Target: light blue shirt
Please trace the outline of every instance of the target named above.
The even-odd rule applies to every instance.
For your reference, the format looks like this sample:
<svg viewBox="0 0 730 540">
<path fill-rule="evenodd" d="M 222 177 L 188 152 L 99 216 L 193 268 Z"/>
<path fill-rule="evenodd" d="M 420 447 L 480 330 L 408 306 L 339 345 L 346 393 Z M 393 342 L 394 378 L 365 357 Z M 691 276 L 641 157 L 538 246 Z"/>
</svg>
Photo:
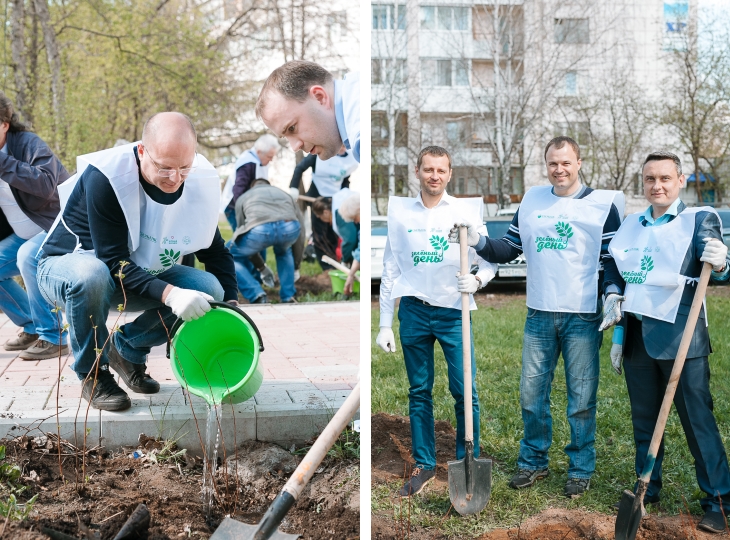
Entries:
<svg viewBox="0 0 730 540">
<path fill-rule="evenodd" d="M 346 148 L 352 151 L 354 158 L 360 163 L 360 96 L 359 73 L 349 73 L 342 81 L 334 80 L 334 107 L 336 120 L 341 139 Z"/>
<path fill-rule="evenodd" d="M 663 215 L 655 220 L 652 215 L 652 208 L 651 204 L 644 213 L 639 218 L 640 222 L 645 226 L 659 226 L 669 222 L 678 215 L 678 207 L 681 201 L 678 197 L 670 206 Z"/>
</svg>

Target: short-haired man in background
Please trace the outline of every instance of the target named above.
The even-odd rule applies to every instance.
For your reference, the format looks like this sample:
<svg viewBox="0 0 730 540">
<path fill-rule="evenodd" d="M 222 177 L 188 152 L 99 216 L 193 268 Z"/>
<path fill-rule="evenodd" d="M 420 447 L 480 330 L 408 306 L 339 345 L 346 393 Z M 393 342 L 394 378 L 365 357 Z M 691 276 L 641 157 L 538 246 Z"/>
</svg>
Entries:
<svg viewBox="0 0 730 540">
<path fill-rule="evenodd" d="M 566 497 L 577 498 L 588 489 L 595 467 L 596 398 L 599 378 L 599 352 L 602 340 L 600 291 L 606 293 L 606 316 L 612 316 L 619 298 L 621 278 L 608 250 L 609 242 L 620 225 L 623 212 L 623 193 L 614 191 L 595 190 L 581 184 L 579 173 L 581 161 L 578 144 L 570 137 L 556 137 L 547 144 L 544 156 L 550 185 L 533 187 L 527 191 L 506 235 L 500 239 L 490 239 L 477 233 L 474 227 L 469 226 L 469 244 L 474 246 L 480 256 L 492 263 L 507 263 L 523 253 L 528 263 L 527 286 L 527 314 L 523 342 L 520 398 L 524 428 L 517 465 L 518 471 L 509 484 L 514 489 L 526 488 L 548 475 L 548 451 L 552 442 L 552 418 L 550 410 L 550 393 L 555 370 L 561 351 L 564 359 L 567 390 L 567 415 L 572 438 L 565 450 L 569 459 L 568 478 L 564 493 Z M 458 230 L 453 228 L 449 240 L 457 241 Z"/>
<path fill-rule="evenodd" d="M 476 221 L 482 218 L 482 199 L 458 199 L 446 194 L 446 188 L 452 176 L 451 156 L 443 147 L 429 146 L 420 151 L 414 171 L 422 189 L 416 198 L 390 197 L 388 211 L 388 235 L 384 256 L 380 292 L 380 331 L 375 342 L 386 352 L 395 352 L 395 339 L 392 327 L 396 299 L 400 298 L 398 313 L 403 354 L 410 385 L 409 394 L 409 412 L 412 442 L 412 453 L 415 463 L 412 474 L 400 491 L 401 497 L 409 497 L 420 492 L 436 475 L 436 450 L 432 392 L 434 381 L 434 344 L 438 341 L 444 353 L 448 369 L 449 389 L 455 401 L 456 431 L 456 459 L 463 459 L 466 453 L 464 407 L 472 406 L 474 457 L 478 457 L 480 423 L 473 335 L 471 339 L 472 380 L 465 382 L 463 376 L 461 293 L 472 295 L 494 277 L 497 266 L 486 263 L 473 249 L 469 249 L 469 262 L 476 262 L 479 268 L 477 274 L 460 276 L 460 249 L 450 249 L 446 237 L 455 220 L 467 218 Z M 464 384 L 472 384 L 472 404 L 464 404 Z M 470 295 L 472 311 L 477 306 Z"/>
<path fill-rule="evenodd" d="M 670 152 L 654 152 L 647 157 L 642 168 L 644 194 L 650 205 L 645 211 L 628 216 L 612 240 L 609 248 L 626 283 L 623 310 L 627 313 L 622 326 L 615 329 L 614 334 L 622 335 L 625 327 L 625 339 L 615 339 L 611 354 L 614 368 L 620 374 L 622 351 L 625 356 L 624 369 L 629 396 L 636 449 L 635 468 L 637 476 L 641 476 L 647 463 L 647 455 L 657 418 L 694 297 L 703 262 L 713 264 L 712 280 L 719 282 L 730 279 L 730 265 L 727 260 L 728 248 L 723 244 L 720 218 L 711 207 L 688 208 L 678 197 L 685 182 L 679 158 Z M 705 514 L 698 527 L 709 532 L 720 533 L 726 530 L 726 517 L 730 511 L 730 474 L 726 453 L 713 412 L 713 402 L 709 387 L 710 371 L 708 359 L 711 349 L 705 312 L 701 309 L 674 398 L 674 402 L 693 458 L 699 488 L 707 494 L 700 502 Z M 654 462 L 651 476 L 644 501 L 656 504 L 660 499 L 664 445 L 663 440 Z"/>
</svg>

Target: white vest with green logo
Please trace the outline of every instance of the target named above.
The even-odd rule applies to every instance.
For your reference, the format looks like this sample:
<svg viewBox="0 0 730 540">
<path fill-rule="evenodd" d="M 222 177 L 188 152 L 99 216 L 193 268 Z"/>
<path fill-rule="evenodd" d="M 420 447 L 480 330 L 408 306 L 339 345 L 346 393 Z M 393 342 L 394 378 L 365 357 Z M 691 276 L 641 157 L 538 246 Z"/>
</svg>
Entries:
<svg viewBox="0 0 730 540">
<path fill-rule="evenodd" d="M 527 191 L 519 208 L 519 228 L 523 251 L 527 262 L 527 306 L 537 310 L 555 312 L 594 313 L 597 307 L 599 262 L 603 228 L 613 203 L 623 215 L 624 201 L 623 193 L 618 191 L 595 190 L 583 198 L 559 197 L 552 193 L 552 186 L 536 186 Z"/>
<path fill-rule="evenodd" d="M 476 224 L 482 224 L 483 202 L 481 198 L 449 198 L 450 203 L 426 210 L 416 198 L 390 197 L 388 209 L 388 242 L 401 274 L 395 279 L 391 292 L 391 299 L 407 296 L 416 296 L 434 305 L 457 309 L 461 309 L 461 296 L 457 289 L 457 274 L 460 270 L 460 245 L 448 243 L 448 233 L 455 223 L 466 221 Z M 475 249 L 469 248 L 469 265 L 473 262 L 476 255 Z M 476 309 L 476 305 L 471 297 L 470 309 Z"/>
<path fill-rule="evenodd" d="M 90 165 L 95 166 L 108 178 L 122 208 L 129 231 L 128 244 L 132 261 L 153 275 L 169 269 L 185 255 L 210 246 L 217 228 L 219 212 L 219 177 L 215 169 L 204 156 L 197 154 L 194 165 L 197 169 L 186 178 L 182 196 L 174 204 L 164 205 L 154 202 L 145 192 L 139 180 L 139 171 L 133 149 L 139 142 L 77 157 L 77 174 L 59 186 L 61 211 L 51 231 L 58 225 L 69 197 L 84 170 Z M 80 246 L 74 252 L 81 252 Z"/>
<path fill-rule="evenodd" d="M 643 226 L 639 218 L 645 212 L 639 212 L 628 216 L 610 243 L 609 249 L 626 284 L 625 294 L 626 298 L 622 306 L 623 311 L 638 314 L 671 323 L 675 321 L 686 282 L 697 279 L 681 275 L 680 270 L 693 237 L 696 213 L 703 211 L 716 213 L 711 207 L 685 208 L 670 222 L 657 226 Z"/>
<path fill-rule="evenodd" d="M 350 152 L 345 156 L 337 155 L 327 160 L 321 160 L 317 155 L 315 169 L 312 175 L 312 181 L 316 186 L 321 197 L 333 197 L 340 189 L 344 178 L 349 177 L 357 168 L 359 164 L 354 158 Z"/>
</svg>

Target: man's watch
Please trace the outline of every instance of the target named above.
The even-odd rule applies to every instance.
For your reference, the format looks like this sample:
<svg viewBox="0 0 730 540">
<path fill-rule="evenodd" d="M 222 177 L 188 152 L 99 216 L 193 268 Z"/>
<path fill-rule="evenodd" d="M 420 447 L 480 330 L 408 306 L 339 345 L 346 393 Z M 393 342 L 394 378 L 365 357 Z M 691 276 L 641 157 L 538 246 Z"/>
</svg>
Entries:
<svg viewBox="0 0 730 540">
<path fill-rule="evenodd" d="M 483 286 L 483 284 L 481 280 L 478 276 L 475 275 L 475 279 L 479 282 L 479 286 L 478 289 L 481 289 Z"/>
</svg>

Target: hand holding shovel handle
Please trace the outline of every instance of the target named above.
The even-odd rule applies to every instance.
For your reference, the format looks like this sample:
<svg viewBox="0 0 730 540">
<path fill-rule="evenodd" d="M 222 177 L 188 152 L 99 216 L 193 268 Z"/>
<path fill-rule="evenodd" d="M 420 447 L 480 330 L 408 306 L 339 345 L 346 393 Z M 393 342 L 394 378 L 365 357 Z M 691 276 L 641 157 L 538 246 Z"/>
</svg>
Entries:
<svg viewBox="0 0 730 540">
<path fill-rule="evenodd" d="M 702 308 L 712 267 L 709 263 L 704 263 L 685 328 L 665 392 L 643 471 L 638 481 L 638 486 L 636 495 L 626 489 L 623 493 L 616 522 L 615 531 L 617 540 L 633 540 L 636 536 L 642 515 L 642 505 L 655 463 L 656 457 L 664 432 L 668 416 L 698 319 L 699 313 Z"/>
</svg>

